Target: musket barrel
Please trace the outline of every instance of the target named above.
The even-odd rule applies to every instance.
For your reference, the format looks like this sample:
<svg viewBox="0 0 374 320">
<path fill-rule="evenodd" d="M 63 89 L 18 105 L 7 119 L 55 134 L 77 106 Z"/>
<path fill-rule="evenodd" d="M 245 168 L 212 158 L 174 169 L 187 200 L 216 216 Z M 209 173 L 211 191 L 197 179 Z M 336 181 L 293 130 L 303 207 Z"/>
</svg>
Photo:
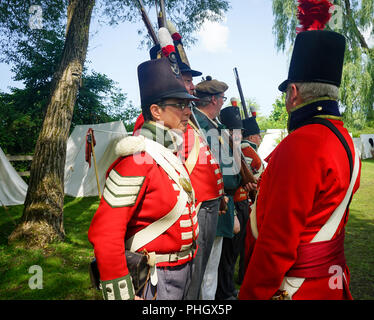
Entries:
<svg viewBox="0 0 374 320">
<path fill-rule="evenodd" d="M 143 4 L 142 0 L 137 0 L 138 4 L 139 4 L 139 8 L 141 12 L 142 18 L 145 24 L 148 31 L 148 33 L 152 39 L 155 45 L 158 45 L 159 43 L 156 33 L 154 31 L 150 21 L 143 5 Z"/>
<path fill-rule="evenodd" d="M 238 89 L 241 101 L 241 102 L 245 116 L 245 118 L 249 118 L 249 116 L 246 105 L 240 81 L 238 73 L 236 66 L 233 70 L 234 70 L 234 74 L 235 76 Z"/>
</svg>

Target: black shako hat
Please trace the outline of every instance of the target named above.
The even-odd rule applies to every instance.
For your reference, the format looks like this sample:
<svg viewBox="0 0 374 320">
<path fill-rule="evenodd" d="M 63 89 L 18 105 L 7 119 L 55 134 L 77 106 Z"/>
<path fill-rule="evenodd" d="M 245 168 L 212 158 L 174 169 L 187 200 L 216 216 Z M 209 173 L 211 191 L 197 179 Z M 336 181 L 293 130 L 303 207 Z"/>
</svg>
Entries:
<svg viewBox="0 0 374 320">
<path fill-rule="evenodd" d="M 285 92 L 289 83 L 296 82 L 317 82 L 331 84 L 335 85 L 339 87 L 341 82 L 343 64 L 344 60 L 345 45 L 346 41 L 344 36 L 336 32 L 323 30 L 302 31 L 296 37 L 287 80 L 281 83 L 278 88 L 280 91 Z"/>
<path fill-rule="evenodd" d="M 194 77 L 202 75 L 202 72 L 190 69 L 190 65 L 187 57 L 182 43 L 179 39 L 178 41 L 173 40 L 176 53 L 177 62 L 180 70 L 180 72 L 190 72 L 193 78 Z M 159 44 L 155 46 L 153 46 L 150 50 L 150 58 L 152 59 L 156 59 L 160 58 L 160 54 L 161 48 Z"/>
<path fill-rule="evenodd" d="M 222 123 L 223 124 L 229 129 L 243 129 L 241 117 L 239 108 L 235 106 L 228 106 L 220 111 L 220 119 Z"/>
<path fill-rule="evenodd" d="M 243 126 L 244 128 L 243 133 L 243 137 L 246 137 L 251 135 L 260 134 L 260 129 L 258 125 L 255 117 L 251 117 L 243 120 Z"/>
<path fill-rule="evenodd" d="M 141 101 L 141 107 L 147 107 L 154 103 L 160 102 L 162 100 L 168 98 L 198 100 L 198 98 L 188 93 L 186 89 L 183 81 L 178 72 L 178 74 L 173 70 L 168 58 L 161 58 L 159 59 L 146 61 L 139 65 L 137 69 Z"/>
</svg>

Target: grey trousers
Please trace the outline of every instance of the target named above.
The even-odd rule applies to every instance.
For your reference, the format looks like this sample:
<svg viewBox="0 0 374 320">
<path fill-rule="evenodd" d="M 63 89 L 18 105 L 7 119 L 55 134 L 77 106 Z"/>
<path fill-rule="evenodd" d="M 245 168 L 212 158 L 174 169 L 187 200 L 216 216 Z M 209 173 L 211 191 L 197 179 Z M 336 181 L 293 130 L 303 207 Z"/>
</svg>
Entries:
<svg viewBox="0 0 374 320">
<path fill-rule="evenodd" d="M 191 275 L 185 298 L 187 300 L 198 300 L 200 295 L 201 287 L 205 271 L 213 244 L 215 238 L 218 218 L 218 214 L 220 199 L 211 200 L 202 202 L 202 204 L 198 213 L 199 235 L 197 240 L 198 248 L 196 255 L 192 262 Z"/>
<path fill-rule="evenodd" d="M 185 295 L 186 287 L 190 276 L 191 262 L 190 261 L 182 265 L 173 267 L 156 267 L 158 280 L 156 287 L 152 285 L 150 279 L 147 283 L 144 293 L 144 300 L 152 300 L 156 296 L 155 300 L 183 300 Z M 143 299 L 143 294 L 139 294 L 140 295 Z M 142 289 L 140 292 L 142 293 Z"/>
</svg>

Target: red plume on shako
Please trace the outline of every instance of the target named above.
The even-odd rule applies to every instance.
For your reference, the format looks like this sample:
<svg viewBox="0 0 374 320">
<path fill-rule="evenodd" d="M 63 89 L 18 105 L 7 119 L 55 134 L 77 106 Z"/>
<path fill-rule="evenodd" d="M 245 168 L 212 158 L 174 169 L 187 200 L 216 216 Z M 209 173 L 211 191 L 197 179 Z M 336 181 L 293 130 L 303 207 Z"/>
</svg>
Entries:
<svg viewBox="0 0 374 320">
<path fill-rule="evenodd" d="M 170 34 L 168 29 L 164 27 L 161 27 L 158 31 L 158 36 L 161 48 L 162 54 L 169 59 L 171 68 L 177 77 L 181 76 L 180 75 L 180 71 L 177 62 L 176 53 L 173 40 Z"/>
<path fill-rule="evenodd" d="M 296 27 L 297 33 L 305 31 L 316 30 L 323 30 L 331 17 L 331 9 L 335 6 L 327 0 L 298 0 L 299 3 L 297 16 L 302 27 Z"/>
</svg>

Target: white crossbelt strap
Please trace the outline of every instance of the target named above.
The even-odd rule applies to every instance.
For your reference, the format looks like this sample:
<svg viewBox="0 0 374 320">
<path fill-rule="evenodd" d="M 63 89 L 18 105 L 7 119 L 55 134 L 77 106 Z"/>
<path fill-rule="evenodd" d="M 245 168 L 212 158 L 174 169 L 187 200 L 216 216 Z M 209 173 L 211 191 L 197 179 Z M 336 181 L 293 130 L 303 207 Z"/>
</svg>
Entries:
<svg viewBox="0 0 374 320">
<path fill-rule="evenodd" d="M 155 239 L 164 232 L 178 220 L 187 204 L 189 197 L 181 185 L 179 180 L 181 176 L 189 181 L 189 177 L 180 160 L 170 150 L 160 146 L 160 144 L 149 139 L 145 139 L 145 150 L 165 171 L 171 179 L 173 179 L 180 189 L 180 193 L 177 202 L 171 211 L 160 219 L 154 222 L 138 232 L 126 241 L 126 248 L 134 253 L 140 248 Z M 155 266 L 154 264 L 151 268 L 151 283 L 156 286 L 157 283 L 157 274 Z M 192 189 L 192 203 L 194 203 L 194 192 Z M 155 255 L 151 253 L 153 260 Z M 156 257 L 155 263 L 159 262 Z M 178 176 L 177 170 L 180 174 Z"/>
<path fill-rule="evenodd" d="M 353 191 L 354 186 L 358 176 L 359 168 L 359 161 L 358 152 L 355 152 L 355 157 L 354 166 L 350 183 L 345 196 L 343 200 L 340 204 L 335 210 L 325 224 L 315 236 L 311 242 L 317 242 L 331 240 L 337 229 L 343 217 L 347 207 L 348 203 Z M 290 277 L 285 277 L 281 285 L 280 289 L 287 291 L 288 295 L 287 299 L 292 299 L 292 297 L 298 290 L 306 278 Z M 257 239 L 258 235 L 257 223 L 256 216 L 256 205 L 257 197 L 252 209 L 250 217 L 251 228 L 253 236 Z"/>
<path fill-rule="evenodd" d="M 149 139 L 145 139 L 145 151 L 152 156 L 152 157 L 165 171 L 175 182 L 178 186 L 180 190 L 180 194 L 177 202 L 171 211 L 160 219 L 154 222 L 138 232 L 126 241 L 126 246 L 131 251 L 135 252 L 139 249 L 159 236 L 178 220 L 184 209 L 188 200 L 188 196 L 180 184 L 179 179 L 180 177 L 176 171 L 176 166 L 182 177 L 189 179 L 188 175 L 180 161 L 171 151 L 165 148 L 160 148 L 160 144 Z"/>
<path fill-rule="evenodd" d="M 198 156 L 199 156 L 200 144 L 198 135 L 194 131 L 194 145 L 192 149 L 185 162 L 185 165 L 189 173 L 191 173 L 197 162 Z"/>
</svg>

